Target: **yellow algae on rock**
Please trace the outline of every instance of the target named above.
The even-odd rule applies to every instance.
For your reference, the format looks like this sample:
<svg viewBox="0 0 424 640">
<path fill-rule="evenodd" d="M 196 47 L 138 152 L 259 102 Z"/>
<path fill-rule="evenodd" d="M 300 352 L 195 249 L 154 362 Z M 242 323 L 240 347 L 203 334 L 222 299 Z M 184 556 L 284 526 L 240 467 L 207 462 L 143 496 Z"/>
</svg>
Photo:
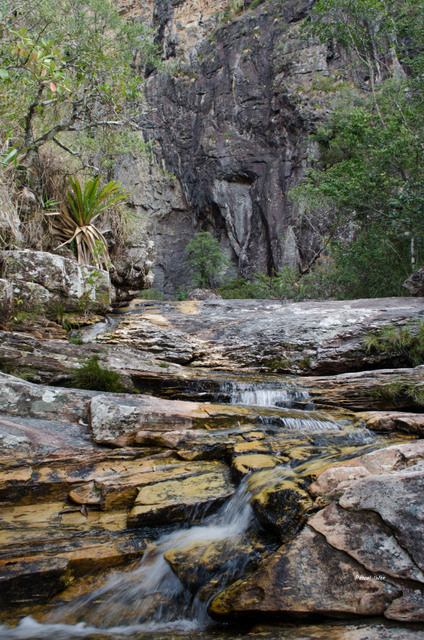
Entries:
<svg viewBox="0 0 424 640">
<path fill-rule="evenodd" d="M 193 474 L 188 477 L 151 484 L 140 489 L 133 508 L 128 516 L 128 523 L 131 527 L 156 524 L 164 524 L 164 522 L 173 522 L 196 516 L 196 511 L 200 515 L 220 504 L 233 493 L 234 489 L 229 480 L 228 471 L 224 465 L 204 462 L 205 472 Z"/>
</svg>

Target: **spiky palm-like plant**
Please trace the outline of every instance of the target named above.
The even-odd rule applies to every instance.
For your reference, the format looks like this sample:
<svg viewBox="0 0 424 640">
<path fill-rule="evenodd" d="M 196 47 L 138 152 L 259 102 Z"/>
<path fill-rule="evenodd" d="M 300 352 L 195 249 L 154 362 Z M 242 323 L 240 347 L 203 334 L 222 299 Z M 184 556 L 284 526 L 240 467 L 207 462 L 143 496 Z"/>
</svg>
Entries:
<svg viewBox="0 0 424 640">
<path fill-rule="evenodd" d="M 107 269 L 110 261 L 105 238 L 93 222 L 101 213 L 127 198 L 128 194 L 116 181 L 110 181 L 102 187 L 99 184 L 99 177 L 97 176 L 86 181 L 82 189 L 78 178 L 68 178 L 70 189 L 67 195 L 66 207 L 65 211 L 46 215 L 55 216 L 52 220 L 53 231 L 62 243 L 57 248 L 67 245 L 74 240 L 79 264 L 93 264 L 97 267 Z"/>
</svg>

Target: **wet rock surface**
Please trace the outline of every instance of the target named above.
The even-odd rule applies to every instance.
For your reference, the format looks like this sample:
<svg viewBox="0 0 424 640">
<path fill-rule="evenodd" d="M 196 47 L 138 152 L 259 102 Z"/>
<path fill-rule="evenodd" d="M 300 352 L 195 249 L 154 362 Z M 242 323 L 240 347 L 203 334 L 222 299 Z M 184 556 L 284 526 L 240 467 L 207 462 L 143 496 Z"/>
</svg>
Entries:
<svg viewBox="0 0 424 640">
<path fill-rule="evenodd" d="M 338 353 L 345 368 L 351 356 L 375 366 L 374 356 L 362 348 L 362 332 L 374 322 L 374 331 L 386 324 L 389 313 L 387 300 L 318 306 L 317 316 L 312 317 L 309 305 L 285 305 L 272 301 L 246 301 L 236 319 L 236 304 L 225 301 L 189 301 L 185 303 L 144 304 L 98 342 L 79 345 L 4 331 L 1 335 L 0 360 L 21 370 L 26 367 L 42 385 L 0 373 L 2 467 L 0 471 L 0 577 L 8 594 L 3 606 L 6 611 L 31 610 L 58 595 L 76 592 L 91 572 L 103 573 L 141 558 L 150 558 L 159 534 L 190 523 L 220 530 L 221 525 L 210 520 L 240 494 L 248 517 L 243 531 L 218 539 L 195 541 L 186 548 L 182 538 L 164 552 L 164 562 L 188 597 L 198 596 L 215 618 L 230 620 L 243 616 L 376 615 L 405 622 L 422 621 L 424 573 L 421 503 L 424 451 L 420 440 L 399 444 L 391 434 L 401 432 L 410 439 L 422 435 L 421 415 L 399 411 L 364 411 L 373 397 L 374 409 L 386 407 L 378 390 L 401 379 L 419 387 L 423 368 L 297 377 L 256 374 L 262 366 L 256 356 L 269 340 L 268 355 L 288 338 L 304 353 L 300 334 L 315 340 L 318 363 L 321 352 L 327 364 Z M 68 376 L 94 353 L 106 367 L 121 372 L 132 387 L 156 393 L 115 394 L 46 385 Z M 396 303 L 390 317 L 401 325 L 421 316 L 421 300 Z M 142 323 L 160 331 L 168 346 L 155 352 L 147 337 L 136 336 L 140 314 Z M 169 597 L 158 591 L 145 601 L 146 619 L 169 606 Z M 180 346 L 209 366 L 200 369 L 177 362 Z M 248 339 L 253 341 L 253 355 L 248 363 L 245 354 Z M 214 370 L 225 361 L 231 362 L 232 373 Z M 123 593 L 120 608 L 128 613 L 132 608 Z M 345 406 L 361 409 L 359 415 L 339 408 Z M 128 344 L 124 333 L 135 328 Z M 261 335 L 266 321 L 270 333 Z M 326 326 L 319 323 L 326 313 Z"/>
<path fill-rule="evenodd" d="M 171 549 L 165 553 L 165 558 L 182 583 L 195 594 L 199 593 L 200 600 L 208 600 L 223 588 L 227 583 L 232 581 L 237 574 L 254 569 L 270 552 L 275 545 L 253 536 L 236 536 L 231 540 L 193 543 L 177 548 Z M 221 567 L 226 567 L 226 573 L 217 577 L 220 572 Z"/>
<path fill-rule="evenodd" d="M 363 615 L 383 615 L 390 619 L 416 621 L 423 620 L 422 591 L 424 578 L 421 534 L 424 516 L 421 504 L 423 473 L 423 443 L 396 445 L 366 455 L 346 464 L 325 469 L 308 491 L 313 494 L 325 495 L 334 501 L 309 519 L 306 526 L 290 543 L 283 546 L 253 575 L 235 583 L 214 598 L 210 606 L 210 612 L 215 618 L 225 618 L 264 612 L 279 616 L 317 612 L 333 615 L 345 615 L 352 613 Z M 339 472 L 338 483 L 334 481 Z"/>
<path fill-rule="evenodd" d="M 270 507 L 267 515 L 264 486 L 269 484 L 267 496 L 282 494 L 281 475 L 289 471 L 292 451 L 294 464 L 311 459 L 324 447 L 330 457 L 351 450 L 348 443 L 355 437 L 351 419 L 334 419 L 329 415 L 282 409 L 181 402 L 143 396 L 82 391 L 37 385 L 2 373 L 3 406 L 9 413 L 0 416 L 0 431 L 4 444 L 0 477 L 0 579 L 10 587 L 5 609 L 26 608 L 44 602 L 93 571 L 102 572 L 141 557 L 159 529 L 198 520 L 215 511 L 234 494 L 236 484 L 249 473 L 276 473 L 273 477 L 258 478 L 256 485 L 251 487 L 253 507 L 276 534 L 288 524 L 280 522 L 281 512 Z M 251 540 L 241 555 L 233 579 L 239 575 L 240 567 L 253 567 L 268 551 L 262 544 Z M 228 581 L 212 575 L 212 568 L 202 588 L 205 601 Z M 312 499 L 306 504 L 298 504 L 290 524 L 293 530 L 305 518 Z M 357 445 L 367 448 L 374 440 L 361 437 Z M 261 411 L 266 413 L 267 424 L 260 423 Z M 119 439 L 129 426 L 130 438 Z M 214 565 L 225 551 L 223 542 Z M 310 433 L 298 431 L 303 423 Z M 91 436 L 98 433 L 99 445 Z M 176 407 L 184 409 L 179 416 Z M 49 564 L 51 557 L 58 563 Z"/>
<path fill-rule="evenodd" d="M 406 388 L 418 389 L 424 378 L 424 367 L 387 369 L 322 376 L 283 377 L 274 373 L 262 377 L 249 369 L 249 363 L 237 373 L 223 373 L 210 368 L 193 367 L 167 361 L 161 351 L 150 353 L 147 342 L 134 343 L 131 338 L 132 314 L 127 316 L 123 325 L 111 334 L 101 335 L 108 328 L 105 322 L 100 328 L 100 343 L 92 342 L 76 345 L 62 339 L 43 339 L 27 333 L 0 330 L 0 366 L 6 371 L 15 375 L 21 375 L 33 382 L 48 384 L 72 384 L 72 373 L 91 357 L 97 356 L 100 366 L 119 372 L 128 391 L 136 390 L 173 399 L 227 402 L 237 402 L 237 397 L 247 397 L 246 391 L 252 390 L 248 404 L 268 402 L 295 406 L 299 408 L 311 408 L 313 404 L 347 408 L 354 411 L 387 410 L 399 411 L 418 408 L 411 397 L 401 391 Z M 151 304 L 143 305 L 143 310 L 153 323 L 161 321 L 162 313 L 156 314 Z M 396 421 L 390 428 L 413 432 L 415 427 Z M 202 347 L 214 352 L 220 346 L 215 342 L 208 342 Z M 195 313 L 197 308 L 184 303 L 181 312 Z M 369 353 L 358 356 L 358 362 L 368 363 Z M 136 346 L 125 346 L 127 328 L 129 332 L 128 342 Z M 379 421 L 376 413 L 375 427 L 379 429 Z M 183 348 L 187 350 L 188 337 Z M 419 420 L 416 413 L 413 421 Z M 139 323 L 135 315 L 135 326 Z M 273 398 L 267 391 L 274 392 Z"/>
<path fill-rule="evenodd" d="M 303 624 L 285 623 L 282 627 L 272 626 L 259 626 L 251 631 L 247 636 L 251 640 L 375 640 L 418 640 L 423 633 L 422 629 L 416 628 L 409 629 L 399 625 L 391 625 L 370 619 L 365 624 L 356 620 L 351 622 L 327 622 L 319 624 Z"/>
</svg>

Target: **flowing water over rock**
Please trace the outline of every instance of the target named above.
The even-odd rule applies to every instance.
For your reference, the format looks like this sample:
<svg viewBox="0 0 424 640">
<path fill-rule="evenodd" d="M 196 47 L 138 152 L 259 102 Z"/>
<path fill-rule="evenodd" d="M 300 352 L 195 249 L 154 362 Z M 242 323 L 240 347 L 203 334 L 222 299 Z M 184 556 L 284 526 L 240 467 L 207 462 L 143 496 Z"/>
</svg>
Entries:
<svg viewBox="0 0 424 640">
<path fill-rule="evenodd" d="M 216 396 L 217 402 L 223 397 L 228 397 L 231 404 L 256 405 L 266 407 L 297 408 L 302 408 L 306 410 L 313 410 L 314 406 L 308 390 L 298 388 L 295 384 L 281 383 L 277 386 L 273 382 L 259 384 L 252 382 L 233 381 L 222 385 L 220 391 Z"/>
<path fill-rule="evenodd" d="M 0 638 L 4 640 L 57 639 L 89 638 L 93 640 L 104 638 L 143 638 L 147 637 L 176 638 L 180 634 L 195 637 L 199 634 L 217 633 L 207 612 L 208 603 L 213 596 L 244 573 L 247 567 L 255 567 L 260 559 L 277 548 L 277 541 L 265 544 L 261 538 L 261 527 L 269 525 L 270 514 L 260 509 L 263 493 L 287 491 L 287 482 L 292 493 L 298 493 L 302 498 L 311 473 L 327 465 L 335 456 L 348 458 L 358 453 L 374 449 L 378 445 L 375 436 L 363 429 L 344 430 L 330 421 L 324 430 L 321 421 L 299 419 L 286 434 L 278 429 L 279 439 L 285 435 L 293 454 L 289 462 L 253 473 L 248 473 L 235 493 L 217 513 L 206 518 L 199 524 L 163 535 L 152 544 L 137 567 L 130 571 L 116 572 L 101 586 L 89 594 L 78 597 L 65 604 L 58 602 L 53 612 L 36 620 L 30 617 L 23 618 L 15 629 L 0 627 Z M 290 538 L 304 521 L 304 513 L 291 514 L 292 521 L 273 522 L 274 531 L 287 531 Z M 181 559 L 187 556 L 193 560 L 184 567 Z M 176 560 L 183 568 L 181 573 L 174 565 Z M 200 573 L 193 581 L 192 575 L 200 569 Z M 274 425 L 268 433 L 278 431 Z M 217 558 L 210 560 L 214 553 L 218 553 Z M 307 507 L 313 508 L 310 498 Z"/>
<path fill-rule="evenodd" d="M 215 404 L 204 403 L 204 383 L 199 384 L 198 391 L 201 401 L 192 419 L 183 407 L 177 421 L 174 408 L 169 428 L 164 426 L 167 416 L 151 402 L 148 418 L 136 416 L 146 399 L 98 396 L 91 400 L 91 429 L 95 438 L 96 420 L 105 415 L 114 427 L 121 419 L 123 427 L 132 411 L 135 435 L 131 445 L 155 447 L 154 452 L 168 450 L 169 458 L 146 459 L 145 470 L 129 461 L 126 466 L 111 455 L 110 464 L 86 473 L 80 487 L 70 493 L 83 511 L 86 501 L 92 500 L 92 509 L 107 509 L 116 502 L 125 531 L 147 547 L 140 562 L 122 571 L 117 571 L 79 591 L 80 582 L 46 608 L 20 620 L 14 628 L 0 626 L 0 640 L 55 640 L 123 638 L 134 640 L 188 638 L 257 638 L 297 640 L 304 638 L 352 640 L 419 640 L 421 631 L 398 626 L 385 626 L 379 621 L 366 626 L 359 624 L 323 624 L 308 632 L 308 626 L 285 625 L 278 628 L 246 631 L 218 626 L 208 614 L 209 603 L 225 589 L 254 572 L 283 545 L 294 540 L 308 518 L 325 506 L 308 489 L 315 476 L 335 462 L 351 459 L 396 441 L 359 427 L 356 417 L 348 412 L 316 410 L 308 391 L 297 386 L 295 378 L 215 373 L 207 381 L 207 392 Z M 53 468 L 52 479 L 44 473 L 47 493 L 48 483 L 57 481 L 61 473 Z M 195 372 L 190 382 L 190 400 L 196 391 Z M 152 431 L 140 431 L 139 425 L 149 421 Z M 185 396 L 182 384 L 172 397 Z M 106 328 L 98 325 L 91 337 Z M 211 497 L 213 482 L 218 493 Z M 169 397 L 169 389 L 164 387 L 164 396 Z M 146 542 L 146 527 L 150 532 Z"/>
</svg>

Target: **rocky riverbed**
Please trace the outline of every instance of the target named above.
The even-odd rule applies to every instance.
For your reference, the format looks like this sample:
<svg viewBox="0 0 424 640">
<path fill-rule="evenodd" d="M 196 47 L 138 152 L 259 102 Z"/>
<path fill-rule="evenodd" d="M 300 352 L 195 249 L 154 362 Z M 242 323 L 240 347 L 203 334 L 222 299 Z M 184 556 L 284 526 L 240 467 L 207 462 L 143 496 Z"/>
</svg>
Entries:
<svg viewBox="0 0 424 640">
<path fill-rule="evenodd" d="M 144 634 L 149 624 L 159 631 L 172 624 L 176 634 L 190 620 L 192 632 L 216 621 L 284 621 L 300 616 L 379 616 L 398 624 L 424 622 L 424 559 L 422 553 L 424 453 L 422 415 L 406 396 L 382 393 L 400 382 L 416 387 L 422 384 L 423 368 L 376 368 L 395 364 L 385 355 L 366 350 L 363 336 L 391 323 L 397 327 L 415 323 L 424 312 L 423 300 L 395 300 L 282 304 L 276 301 L 232 301 L 172 303 L 141 303 L 117 321 L 113 330 L 99 335 L 96 342 L 77 345 L 58 339 L 43 339 L 24 332 L 2 331 L 0 350 L 1 367 L 16 374 L 0 373 L 0 439 L 2 443 L 0 482 L 0 576 L 3 625 L 0 638 L 52 637 L 59 625 L 68 625 L 65 637 L 75 637 L 76 622 L 85 621 L 96 638 L 118 626 L 123 633 Z M 119 394 L 57 386 L 61 383 L 72 384 L 73 371 L 94 353 L 104 366 L 122 373 L 127 392 Z M 307 637 L 362 638 L 420 637 L 422 630 L 379 623 L 335 626 Z M 287 372 L 264 363 L 266 358 L 291 353 Z M 307 353 L 312 353 L 308 373 L 315 369 L 321 375 L 293 376 Z M 256 631 L 263 637 L 304 637 L 273 629 Z M 252 340 L 252 357 L 248 357 L 248 340 Z M 25 370 L 27 381 L 15 376 Z M 120 566 L 125 571 L 107 577 Z"/>
</svg>

